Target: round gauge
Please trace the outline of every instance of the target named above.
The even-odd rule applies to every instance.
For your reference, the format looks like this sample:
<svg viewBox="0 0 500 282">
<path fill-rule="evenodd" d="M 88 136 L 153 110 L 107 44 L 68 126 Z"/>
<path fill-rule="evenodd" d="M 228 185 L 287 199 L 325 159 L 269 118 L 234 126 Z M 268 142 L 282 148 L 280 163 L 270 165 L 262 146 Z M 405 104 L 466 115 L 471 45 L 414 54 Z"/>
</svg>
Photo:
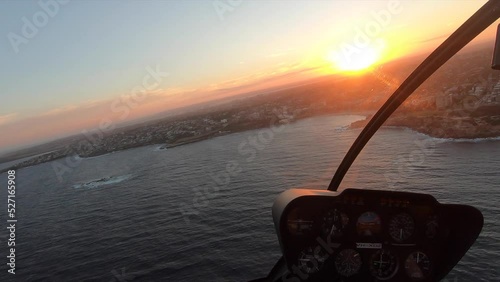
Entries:
<svg viewBox="0 0 500 282">
<path fill-rule="evenodd" d="M 381 224 L 381 220 L 379 216 L 375 213 L 373 212 L 365 212 L 358 218 L 357 225 L 357 230 L 359 235 L 366 236 L 372 236 L 377 234 L 380 233 L 381 229 L 382 229 Z"/>
<path fill-rule="evenodd" d="M 338 273 L 342 276 L 346 277 L 350 277 L 357 274 L 361 269 L 362 264 L 361 255 L 356 250 L 350 249 L 345 249 L 340 251 L 335 258 L 335 266 Z"/>
<path fill-rule="evenodd" d="M 402 242 L 408 240 L 413 234 L 415 230 L 415 223 L 412 217 L 406 213 L 402 213 L 397 215 L 392 218 L 389 224 L 389 233 L 392 238 L 397 242 Z"/>
<path fill-rule="evenodd" d="M 335 209 L 330 211 L 325 215 L 323 219 L 323 223 L 321 231 L 323 236 L 332 238 L 336 238 L 342 236 L 342 232 L 349 222 L 349 218 L 346 214 L 339 211 L 339 210 Z"/>
<path fill-rule="evenodd" d="M 317 272 L 323 265 L 328 255 L 320 246 L 315 249 L 309 246 L 309 248 L 301 252 L 298 261 L 298 265 L 300 269 L 304 272 L 309 274 Z"/>
<path fill-rule="evenodd" d="M 412 280 L 417 281 L 424 280 L 430 275 L 431 271 L 431 262 L 428 256 L 421 252 L 414 252 L 408 256 L 405 262 L 405 267 L 407 274 Z"/>
<path fill-rule="evenodd" d="M 373 277 L 377 278 L 379 280 L 388 280 L 392 278 L 396 273 L 399 267 L 398 258 L 393 254 L 389 251 L 385 250 L 379 250 L 371 257 L 370 262 L 370 271 Z"/>
</svg>

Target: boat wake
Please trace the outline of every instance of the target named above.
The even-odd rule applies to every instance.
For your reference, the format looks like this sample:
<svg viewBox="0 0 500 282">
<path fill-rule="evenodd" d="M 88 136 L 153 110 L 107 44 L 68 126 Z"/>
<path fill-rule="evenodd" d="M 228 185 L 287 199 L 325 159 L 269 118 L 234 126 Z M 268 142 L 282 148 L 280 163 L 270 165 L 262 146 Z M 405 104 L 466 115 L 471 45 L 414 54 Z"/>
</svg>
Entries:
<svg viewBox="0 0 500 282">
<path fill-rule="evenodd" d="M 155 148 L 154 151 L 156 152 L 160 151 L 164 151 L 168 149 L 167 144 L 162 144 L 164 145 L 161 145 Z"/>
<path fill-rule="evenodd" d="M 88 189 L 99 188 L 99 187 L 113 184 L 117 184 L 127 180 L 131 178 L 133 174 L 127 174 L 129 175 L 116 176 L 106 177 L 99 179 L 89 181 L 85 183 L 82 183 L 73 185 L 73 188 L 78 189 L 83 189 L 87 188 Z"/>
</svg>

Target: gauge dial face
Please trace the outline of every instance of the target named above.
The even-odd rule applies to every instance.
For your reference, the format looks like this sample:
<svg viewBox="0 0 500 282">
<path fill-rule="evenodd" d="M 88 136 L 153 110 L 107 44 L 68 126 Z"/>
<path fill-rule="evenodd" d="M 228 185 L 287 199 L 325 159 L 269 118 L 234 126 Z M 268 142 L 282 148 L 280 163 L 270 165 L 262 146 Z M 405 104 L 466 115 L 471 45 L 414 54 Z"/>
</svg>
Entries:
<svg viewBox="0 0 500 282">
<path fill-rule="evenodd" d="M 405 213 L 402 213 L 397 215 L 392 218 L 389 224 L 389 233 L 392 238 L 397 242 L 402 242 L 408 240 L 413 234 L 415 230 L 415 223 L 413 219 L 410 215 Z"/>
<path fill-rule="evenodd" d="M 414 281 L 418 281 L 426 279 L 430 275 L 431 271 L 431 262 L 428 256 L 421 252 L 415 252 L 410 254 L 408 258 L 406 259 L 405 264 L 405 268 L 408 276 Z"/>
<path fill-rule="evenodd" d="M 399 267 L 399 263 L 397 257 L 389 251 L 385 250 L 379 250 L 371 257 L 370 262 L 370 271 L 373 277 L 377 278 L 379 280 L 388 280 L 392 278 L 396 273 Z"/>
<path fill-rule="evenodd" d="M 356 250 L 352 249 L 345 249 L 340 251 L 335 258 L 335 266 L 338 273 L 342 276 L 346 277 L 350 277 L 357 274 L 361 270 L 362 262 L 361 255 Z"/>
<path fill-rule="evenodd" d="M 341 236 L 343 231 L 349 222 L 349 217 L 345 214 L 336 209 L 330 211 L 325 215 L 323 219 L 323 223 L 321 232 L 324 237 L 337 238 Z"/>
<path fill-rule="evenodd" d="M 382 229 L 380 217 L 375 213 L 373 212 L 365 212 L 358 218 L 357 225 L 357 230 L 359 235 L 366 236 L 372 236 L 377 234 L 380 233 L 381 229 Z"/>
<path fill-rule="evenodd" d="M 320 246 L 315 249 L 309 246 L 309 248 L 301 252 L 298 261 L 299 268 L 304 272 L 309 274 L 318 272 L 323 265 L 328 255 Z"/>
</svg>

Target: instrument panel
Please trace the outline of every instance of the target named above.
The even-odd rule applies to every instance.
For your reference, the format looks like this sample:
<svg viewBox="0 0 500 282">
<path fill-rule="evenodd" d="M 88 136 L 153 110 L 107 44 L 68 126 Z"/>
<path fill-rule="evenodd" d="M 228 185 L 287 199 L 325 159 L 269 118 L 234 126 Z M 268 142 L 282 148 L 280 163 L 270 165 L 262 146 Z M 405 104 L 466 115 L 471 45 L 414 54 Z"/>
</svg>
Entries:
<svg viewBox="0 0 500 282">
<path fill-rule="evenodd" d="M 437 281 L 445 276 L 463 256 L 478 236 L 483 224 L 482 214 L 474 207 L 459 205 L 444 205 L 439 203 L 431 195 L 401 192 L 347 189 L 340 193 L 320 190 L 294 189 L 285 192 L 278 197 L 273 207 L 273 216 L 281 247 L 289 272 L 287 281 Z M 290 280 L 296 277 L 300 280 Z"/>
</svg>

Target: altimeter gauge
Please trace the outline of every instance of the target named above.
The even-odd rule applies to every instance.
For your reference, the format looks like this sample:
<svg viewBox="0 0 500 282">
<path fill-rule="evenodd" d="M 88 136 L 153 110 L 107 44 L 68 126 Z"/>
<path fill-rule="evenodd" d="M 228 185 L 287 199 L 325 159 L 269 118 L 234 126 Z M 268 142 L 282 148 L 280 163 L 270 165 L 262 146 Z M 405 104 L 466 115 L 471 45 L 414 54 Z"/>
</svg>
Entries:
<svg viewBox="0 0 500 282">
<path fill-rule="evenodd" d="M 321 231 L 323 236 L 327 238 L 337 238 L 341 236 L 345 228 L 349 222 L 349 217 L 344 213 L 339 211 L 338 209 L 334 209 L 329 211 L 323 218 L 323 222 Z"/>
<path fill-rule="evenodd" d="M 415 230 L 415 223 L 412 217 L 408 214 L 404 213 L 400 213 L 391 219 L 389 225 L 389 235 L 397 242 L 402 242 L 408 240 L 413 234 Z"/>
</svg>

